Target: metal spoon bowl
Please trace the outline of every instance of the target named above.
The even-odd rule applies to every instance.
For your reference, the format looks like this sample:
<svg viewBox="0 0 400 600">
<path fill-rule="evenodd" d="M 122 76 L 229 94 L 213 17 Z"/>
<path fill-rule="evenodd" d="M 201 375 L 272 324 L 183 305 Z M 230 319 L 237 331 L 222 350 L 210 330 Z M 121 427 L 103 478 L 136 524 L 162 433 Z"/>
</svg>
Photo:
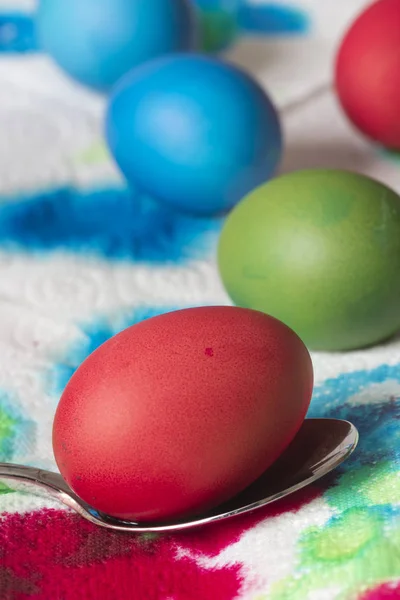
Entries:
<svg viewBox="0 0 400 600">
<path fill-rule="evenodd" d="M 60 474 L 24 466 L 0 463 L 0 480 L 16 482 L 23 485 L 32 484 L 72 509 L 92 523 L 109 529 L 142 533 L 174 531 L 193 528 L 230 518 L 253 511 L 295 492 L 314 482 L 330 472 L 350 456 L 358 442 L 358 430 L 348 421 L 332 419 L 306 419 L 294 440 L 274 464 L 256 481 L 244 491 L 228 502 L 204 514 L 179 521 L 166 523 L 138 523 L 119 520 L 99 512 L 80 499 L 69 487 Z"/>
</svg>

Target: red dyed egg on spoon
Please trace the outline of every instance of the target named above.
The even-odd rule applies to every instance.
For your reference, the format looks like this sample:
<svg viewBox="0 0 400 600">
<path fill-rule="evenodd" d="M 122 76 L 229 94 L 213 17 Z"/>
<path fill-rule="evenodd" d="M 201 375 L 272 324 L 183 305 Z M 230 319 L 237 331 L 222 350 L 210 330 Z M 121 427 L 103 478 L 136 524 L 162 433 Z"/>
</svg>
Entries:
<svg viewBox="0 0 400 600">
<path fill-rule="evenodd" d="M 294 332 L 278 320 L 256 311 L 232 307 L 204 307 L 173 312 L 141 322 L 113 337 L 94 352 L 73 375 L 59 403 L 54 422 L 53 443 L 56 460 L 63 477 L 78 496 L 99 511 L 120 519 L 155 523 L 202 513 L 228 500 L 254 482 L 284 451 L 300 429 L 310 402 L 313 383 L 312 363 L 307 349 Z"/>
</svg>

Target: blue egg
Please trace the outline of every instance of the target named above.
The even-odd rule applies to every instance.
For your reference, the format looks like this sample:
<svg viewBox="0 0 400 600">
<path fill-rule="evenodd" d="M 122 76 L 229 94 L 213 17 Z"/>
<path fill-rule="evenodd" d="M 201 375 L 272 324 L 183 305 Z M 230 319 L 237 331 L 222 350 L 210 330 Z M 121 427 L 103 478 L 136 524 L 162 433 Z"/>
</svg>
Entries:
<svg viewBox="0 0 400 600">
<path fill-rule="evenodd" d="M 195 11 L 191 0 L 40 0 L 37 13 L 37 33 L 40 47 L 51 55 L 61 68 L 81 83 L 97 90 L 106 91 L 111 87 L 130 69 L 150 59 L 173 52 L 189 51 L 195 47 L 197 42 L 197 21 Z"/>
<path fill-rule="evenodd" d="M 270 178 L 274 173 L 282 155 L 282 136 L 278 115 L 268 95 L 253 78 L 234 66 L 205 55 L 178 54 L 164 57 L 147 63 L 129 73 L 114 90 L 108 106 L 106 122 L 106 136 L 110 150 L 125 177 L 142 191 L 181 210 L 199 214 L 216 214 L 228 211 L 248 192 Z"/>
</svg>

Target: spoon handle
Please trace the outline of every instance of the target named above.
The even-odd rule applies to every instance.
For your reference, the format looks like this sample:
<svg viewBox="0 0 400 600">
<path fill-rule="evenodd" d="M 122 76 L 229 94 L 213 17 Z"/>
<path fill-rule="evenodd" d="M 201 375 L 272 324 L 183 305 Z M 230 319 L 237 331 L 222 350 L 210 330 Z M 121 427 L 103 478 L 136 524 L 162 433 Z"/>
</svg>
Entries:
<svg viewBox="0 0 400 600">
<path fill-rule="evenodd" d="M 65 496 L 70 497 L 74 495 L 60 474 L 47 471 L 38 468 L 6 463 L 0 463 L 0 480 L 6 482 L 12 482 L 12 489 L 26 491 L 27 485 L 30 493 L 35 493 L 39 488 L 44 495 L 52 497 L 67 503 Z"/>
</svg>

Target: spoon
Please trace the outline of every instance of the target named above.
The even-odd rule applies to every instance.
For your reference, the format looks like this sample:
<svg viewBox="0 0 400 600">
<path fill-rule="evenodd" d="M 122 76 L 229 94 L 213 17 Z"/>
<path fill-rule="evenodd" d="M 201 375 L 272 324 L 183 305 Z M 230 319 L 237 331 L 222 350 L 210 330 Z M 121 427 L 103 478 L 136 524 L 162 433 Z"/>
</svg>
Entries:
<svg viewBox="0 0 400 600">
<path fill-rule="evenodd" d="M 314 482 L 330 472 L 350 456 L 358 443 L 358 430 L 348 421 L 332 419 L 306 419 L 296 437 L 273 465 L 257 480 L 233 499 L 202 515 L 167 523 L 139 523 L 120 520 L 104 514 L 94 509 L 74 494 L 60 474 L 24 466 L 0 463 L 0 479 L 32 484 L 40 488 L 94 524 L 110 529 L 134 532 L 160 532 L 189 529 L 219 521 L 253 511 L 295 492 Z"/>
</svg>

